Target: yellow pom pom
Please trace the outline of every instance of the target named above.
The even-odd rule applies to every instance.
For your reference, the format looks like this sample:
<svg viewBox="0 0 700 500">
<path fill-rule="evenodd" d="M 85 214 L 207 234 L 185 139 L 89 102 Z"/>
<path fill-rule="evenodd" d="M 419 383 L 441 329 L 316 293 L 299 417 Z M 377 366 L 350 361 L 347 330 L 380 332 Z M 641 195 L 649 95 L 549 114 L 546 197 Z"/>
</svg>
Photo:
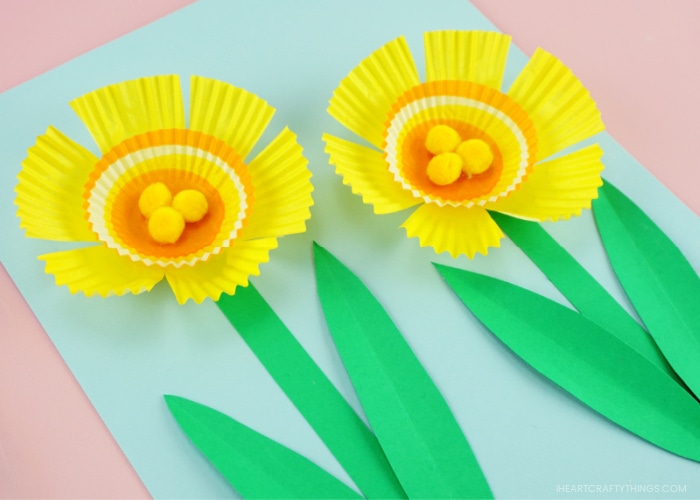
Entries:
<svg viewBox="0 0 700 500">
<path fill-rule="evenodd" d="M 462 160 L 458 154 L 449 152 L 437 155 L 431 159 L 428 164 L 426 173 L 429 179 L 435 184 L 443 186 L 454 183 L 459 177 L 463 168 Z"/>
<path fill-rule="evenodd" d="M 436 125 L 429 130 L 425 140 L 425 146 L 428 151 L 436 155 L 442 153 L 449 152 L 453 152 L 460 143 L 461 139 L 458 132 L 450 126 L 444 125 Z"/>
<path fill-rule="evenodd" d="M 480 139 L 471 139 L 461 143 L 457 148 L 456 152 L 461 158 L 463 162 L 463 171 L 470 177 L 474 175 L 482 173 L 489 169 L 493 161 L 494 157 L 493 153 L 489 145 L 484 141 Z"/>
<path fill-rule="evenodd" d="M 163 244 L 175 243 L 179 239 L 183 232 L 185 227 L 185 221 L 181 213 L 171 207 L 160 207 L 154 211 L 148 221 L 148 231 L 151 237 L 157 242 Z"/>
<path fill-rule="evenodd" d="M 170 205 L 172 198 L 171 192 L 166 185 L 160 182 L 155 182 L 146 187 L 139 197 L 139 208 L 142 214 L 147 218 L 151 216 L 156 209 Z"/>
<path fill-rule="evenodd" d="M 186 222 L 196 222 L 202 219 L 207 214 L 209 207 L 206 197 L 199 191 L 192 189 L 188 189 L 179 192 L 174 196 L 172 204 L 173 208 L 181 213 Z"/>
</svg>

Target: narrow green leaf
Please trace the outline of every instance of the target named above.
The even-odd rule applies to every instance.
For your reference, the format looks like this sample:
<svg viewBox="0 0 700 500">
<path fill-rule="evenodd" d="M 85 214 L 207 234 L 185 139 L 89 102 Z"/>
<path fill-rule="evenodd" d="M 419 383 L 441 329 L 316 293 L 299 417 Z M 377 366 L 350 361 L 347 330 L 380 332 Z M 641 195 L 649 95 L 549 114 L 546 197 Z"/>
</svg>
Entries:
<svg viewBox="0 0 700 500">
<path fill-rule="evenodd" d="M 606 251 L 616 274 L 636 310 L 668 361 L 681 378 L 696 395 L 700 396 L 700 287 L 700 279 L 678 248 L 651 220 L 642 210 L 607 181 L 593 205 L 595 219 Z"/>
<path fill-rule="evenodd" d="M 315 244 L 314 251 L 318 293 L 328 325 L 338 350 L 370 423 L 405 490 L 411 498 L 484 498 L 492 496 L 489 487 L 466 439 L 444 399 L 384 309 L 356 276 L 326 250 Z"/>
<path fill-rule="evenodd" d="M 219 307 L 276 382 L 297 408 L 367 498 L 407 498 L 376 438 L 368 428 L 253 286 L 239 287 L 234 296 L 222 295 L 218 303 Z"/>
<path fill-rule="evenodd" d="M 336 498 L 362 498 L 359 494 L 307 459 L 231 418 L 206 406 L 180 397 L 166 395 L 165 399 L 169 409 L 182 429 L 197 447 L 211 462 L 238 492 L 246 498 L 317 498 L 321 499 Z"/>
<path fill-rule="evenodd" d="M 493 278 L 436 264 L 438 270 L 458 296 L 484 325 L 512 350 L 539 372 L 612 421 L 656 445 L 678 455 L 700 462 L 700 404 L 686 391 L 664 372 L 620 339 L 576 312 L 530 291 Z"/>
<path fill-rule="evenodd" d="M 628 344 L 674 379 L 679 380 L 653 339 L 585 269 L 537 223 L 518 219 L 497 213 L 491 213 L 492 217 L 507 235 L 531 260 L 582 315 L 595 322 Z"/>
</svg>

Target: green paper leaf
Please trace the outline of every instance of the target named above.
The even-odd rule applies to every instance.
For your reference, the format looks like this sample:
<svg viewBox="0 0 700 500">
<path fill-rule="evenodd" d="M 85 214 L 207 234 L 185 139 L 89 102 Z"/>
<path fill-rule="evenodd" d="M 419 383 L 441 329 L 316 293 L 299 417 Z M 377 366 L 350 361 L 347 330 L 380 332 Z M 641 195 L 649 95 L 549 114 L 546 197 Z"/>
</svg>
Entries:
<svg viewBox="0 0 700 500">
<path fill-rule="evenodd" d="M 493 278 L 436 264 L 438 270 L 458 296 L 484 325 L 512 350 L 534 368 L 586 404 L 614 422 L 656 445 L 678 455 L 700 462 L 700 405 L 696 399 L 660 369 L 621 340 L 575 311 L 527 290 Z"/>
<path fill-rule="evenodd" d="M 560 245 L 537 223 L 518 219 L 497 213 L 490 214 L 506 234 L 530 259 L 582 315 L 595 322 L 628 344 L 674 379 L 679 381 L 677 376 L 661 352 L 653 339 L 597 281 Z"/>
<path fill-rule="evenodd" d="M 695 394 L 700 396 L 700 305 L 700 279 L 681 252 L 644 212 L 612 185 L 606 182 L 593 206 L 595 219 L 606 251 L 616 274 L 636 310 L 668 361 L 680 377 Z"/>
<path fill-rule="evenodd" d="M 336 498 L 362 498 L 359 494 L 307 459 L 231 418 L 206 406 L 180 397 L 166 395 L 165 399 L 169 409 L 182 429 L 197 447 L 212 463 L 238 492 L 246 498 L 317 498 L 321 499 Z"/>
<path fill-rule="evenodd" d="M 483 498 L 492 496 L 490 489 L 466 439 L 449 408 L 436 387 L 384 309 L 356 276 L 326 250 L 315 244 L 314 249 L 318 293 L 330 331 L 370 423 L 401 483 L 410 498 Z"/>
<path fill-rule="evenodd" d="M 375 436 L 333 385 L 253 286 L 237 288 L 235 295 L 222 295 L 217 303 L 219 307 L 276 382 L 285 393 L 367 498 L 407 498 Z"/>
</svg>

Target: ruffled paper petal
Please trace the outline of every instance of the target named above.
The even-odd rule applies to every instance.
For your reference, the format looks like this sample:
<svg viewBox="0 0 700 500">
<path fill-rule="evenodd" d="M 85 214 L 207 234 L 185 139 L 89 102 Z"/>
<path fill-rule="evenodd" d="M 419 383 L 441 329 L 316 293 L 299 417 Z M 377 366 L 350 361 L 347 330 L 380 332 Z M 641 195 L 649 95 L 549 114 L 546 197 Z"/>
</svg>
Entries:
<svg viewBox="0 0 700 500">
<path fill-rule="evenodd" d="M 530 116 L 534 123 L 538 134 L 539 160 L 544 158 L 604 130 L 604 126 L 595 103 L 588 92 L 575 75 L 554 56 L 541 49 L 537 49 L 508 92 L 508 95 L 518 102 Z"/>
<path fill-rule="evenodd" d="M 181 129 L 185 127 L 185 117 L 179 79 L 176 75 L 141 78 L 111 85 L 86 94 L 74 100 L 70 104 L 89 130 L 100 149 L 104 153 L 124 140 L 138 134 L 153 130 L 177 128 Z"/>
<path fill-rule="evenodd" d="M 511 40 L 510 36 L 494 32 L 468 31 L 436 31 L 425 33 L 424 38 L 426 63 L 427 81 L 442 80 L 463 80 L 482 84 L 500 90 Z"/>
<path fill-rule="evenodd" d="M 325 152 L 330 155 L 330 163 L 336 166 L 336 172 L 342 176 L 344 184 L 351 186 L 353 193 L 361 195 L 364 203 L 373 205 L 375 213 L 381 214 L 397 212 L 419 204 L 422 200 L 414 196 L 393 179 L 393 175 L 387 170 L 387 166 L 382 154 L 376 150 L 353 143 L 324 133 L 323 139 L 326 144 Z"/>
<path fill-rule="evenodd" d="M 342 80 L 331 98 L 328 112 L 342 124 L 377 147 L 381 147 L 383 141 L 382 132 L 387 113 L 395 100 L 404 92 L 420 82 L 413 58 L 404 37 L 399 37 L 380 48 L 363 61 Z"/>
<path fill-rule="evenodd" d="M 67 285 L 71 293 L 83 292 L 87 296 L 98 294 L 103 297 L 114 295 L 122 295 L 128 292 L 135 294 L 151 290 L 153 286 L 163 278 L 163 268 L 149 267 L 118 255 L 115 251 L 104 246 L 92 246 L 90 247 L 42 255 L 38 258 L 46 262 L 45 273 L 53 274 L 57 285 Z"/>
<path fill-rule="evenodd" d="M 57 241 L 96 241 L 96 237 L 85 220 L 82 199 L 83 190 L 89 174 L 98 159 L 94 155 L 55 129 L 50 126 L 46 133 L 38 137 L 36 144 L 29 149 L 27 158 L 22 163 L 22 170 L 18 176 L 19 182 L 15 190 L 17 194 L 15 203 L 18 207 L 17 215 L 20 219 L 20 227 L 25 229 L 27 236 Z"/>
<path fill-rule="evenodd" d="M 525 219 L 540 221 L 567 219 L 574 215 L 579 216 L 582 210 L 591 208 L 591 200 L 597 198 L 597 189 L 603 184 L 600 175 L 604 167 L 601 159 L 603 152 L 599 145 L 595 144 L 559 158 L 538 164 L 519 190 L 495 203 L 485 206 L 488 209 Z"/>
<path fill-rule="evenodd" d="M 274 109 L 259 97 L 245 90 L 220 81 L 193 75 L 191 79 L 191 90 L 190 94 L 191 106 L 190 129 L 214 136 L 230 145 L 244 159 L 251 150 L 261 135 L 274 114 Z"/>
<path fill-rule="evenodd" d="M 240 237 L 247 239 L 282 236 L 288 234 L 300 233 L 306 231 L 306 221 L 311 217 L 310 208 L 313 204 L 312 194 L 311 173 L 307 167 L 308 162 L 302 154 L 302 148 L 297 142 L 295 134 L 286 128 L 248 165 L 255 193 L 255 201 L 247 226 Z"/>
<path fill-rule="evenodd" d="M 408 237 L 418 237 L 421 247 L 429 246 L 434 248 L 437 253 L 448 252 L 454 258 L 463 253 L 471 259 L 477 252 L 487 256 L 489 247 L 498 247 L 503 234 L 498 226 L 489 215 L 487 211 L 479 207 L 470 208 L 446 206 L 442 207 L 435 204 L 423 204 L 401 225 L 406 229 Z"/>
<path fill-rule="evenodd" d="M 277 247 L 277 240 L 273 238 L 265 238 L 248 241 L 236 241 L 232 247 L 224 250 L 221 254 L 211 257 L 207 262 L 200 262 L 195 266 L 184 266 L 180 268 L 167 268 L 166 277 L 179 303 L 184 304 L 188 299 L 192 299 L 195 303 L 200 303 L 207 298 L 218 300 L 222 293 L 233 294 L 238 286 L 247 286 L 249 277 L 260 275 L 259 265 L 269 260 L 269 251 Z"/>
</svg>

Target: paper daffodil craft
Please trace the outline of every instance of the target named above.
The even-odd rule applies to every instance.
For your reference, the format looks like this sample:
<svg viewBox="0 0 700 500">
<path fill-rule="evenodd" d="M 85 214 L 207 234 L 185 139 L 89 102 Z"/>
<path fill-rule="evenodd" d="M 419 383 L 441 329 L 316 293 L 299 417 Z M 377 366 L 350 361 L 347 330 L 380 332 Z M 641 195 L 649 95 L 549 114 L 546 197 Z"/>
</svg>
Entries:
<svg viewBox="0 0 700 500">
<path fill-rule="evenodd" d="M 363 61 L 342 80 L 331 99 L 328 112 L 346 127 L 368 141 L 375 149 L 325 134 L 326 150 L 339 175 L 380 214 L 415 208 L 403 225 L 409 237 L 418 237 L 421 246 L 431 246 L 439 253 L 448 251 L 452 256 L 486 254 L 489 247 L 498 247 L 503 234 L 488 211 L 500 212 L 523 219 L 539 221 L 566 219 L 589 207 L 601 184 L 602 150 L 598 145 L 576 148 L 578 143 L 605 129 L 596 105 L 579 80 L 555 57 L 539 48 L 506 93 L 501 88 L 511 37 L 488 32 L 437 31 L 425 34 L 426 81 L 422 84 L 405 39 L 401 37 L 384 45 Z M 549 161 L 545 159 L 572 146 L 571 150 Z"/>
<path fill-rule="evenodd" d="M 259 265 L 267 261 L 280 236 L 304 231 L 312 202 L 310 173 L 295 135 L 285 127 L 253 160 L 245 161 L 271 119 L 275 110 L 259 97 L 226 83 L 194 75 L 190 83 L 189 127 L 186 123 L 179 77 L 171 75 L 142 78 L 108 86 L 75 99 L 70 104 L 91 133 L 103 155 L 99 158 L 51 126 L 29 150 L 18 178 L 16 202 L 21 226 L 29 237 L 92 244 L 38 257 L 46 262 L 46 272 L 54 275 L 57 285 L 67 285 L 70 291 L 104 295 L 146 292 L 165 277 L 179 302 L 218 299 L 222 292 L 233 293 L 238 285 L 247 285 L 249 276 L 259 274 Z"/>
</svg>

